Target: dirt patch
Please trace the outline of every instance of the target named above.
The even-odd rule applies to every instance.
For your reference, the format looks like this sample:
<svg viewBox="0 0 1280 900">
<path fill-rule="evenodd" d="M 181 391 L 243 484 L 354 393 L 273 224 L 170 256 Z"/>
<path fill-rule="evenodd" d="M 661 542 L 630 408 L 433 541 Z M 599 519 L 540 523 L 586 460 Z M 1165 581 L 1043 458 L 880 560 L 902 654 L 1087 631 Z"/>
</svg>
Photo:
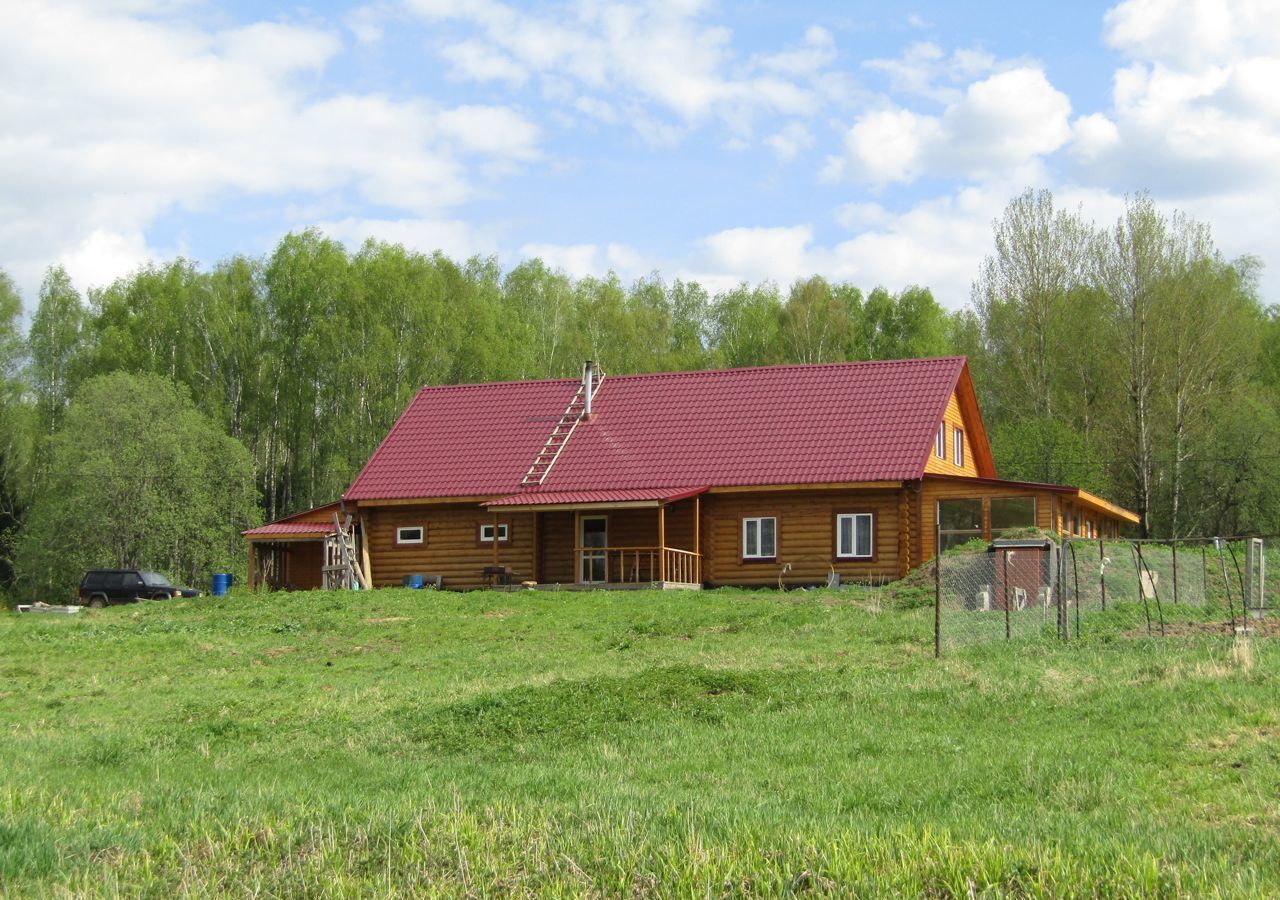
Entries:
<svg viewBox="0 0 1280 900">
<path fill-rule="evenodd" d="M 1164 637 L 1170 637 L 1214 635 L 1234 637 L 1236 633 L 1230 621 L 1221 622 L 1188 622 L 1166 623 L 1164 627 Z M 1251 629 L 1253 637 L 1280 637 L 1280 616 L 1260 619 L 1237 620 L 1237 626 L 1242 624 Z M 1145 637 L 1149 634 L 1145 625 L 1124 633 L 1126 637 Z M 1158 622 L 1153 621 L 1150 634 L 1160 636 L 1160 630 Z"/>
<path fill-rule="evenodd" d="M 517 614 L 519 610 L 509 609 L 500 609 L 487 611 L 482 613 L 482 617 L 492 619 L 503 619 Z"/>
<path fill-rule="evenodd" d="M 295 652 L 297 648 L 292 646 L 280 646 L 264 650 L 266 656 L 274 658 L 287 654 Z"/>
<path fill-rule="evenodd" d="M 1209 750 L 1214 751 L 1232 750 L 1239 747 L 1271 742 L 1280 740 L 1280 728 L 1273 726 L 1262 726 L 1255 728 L 1229 732 L 1221 736 L 1209 737 L 1202 745 Z"/>
<path fill-rule="evenodd" d="M 390 617 L 367 618 L 361 621 L 366 624 L 383 624 L 409 621 L 409 617 L 405 616 L 388 616 Z"/>
</svg>

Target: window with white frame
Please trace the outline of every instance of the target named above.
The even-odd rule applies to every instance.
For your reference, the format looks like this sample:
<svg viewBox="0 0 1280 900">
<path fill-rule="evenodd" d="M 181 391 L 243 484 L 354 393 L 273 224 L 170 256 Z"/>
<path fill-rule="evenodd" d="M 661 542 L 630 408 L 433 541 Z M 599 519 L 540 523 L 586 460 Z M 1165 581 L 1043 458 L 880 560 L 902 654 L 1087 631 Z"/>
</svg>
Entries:
<svg viewBox="0 0 1280 900">
<path fill-rule="evenodd" d="M 495 524 L 481 524 L 479 540 L 483 543 L 490 543 L 494 541 Z M 500 542 L 507 542 L 509 538 L 509 527 L 507 523 L 498 523 L 496 527 L 497 531 L 497 540 Z"/>
<path fill-rule="evenodd" d="M 953 461 L 956 466 L 960 467 L 964 467 L 964 432 L 959 428 L 953 428 Z"/>
<path fill-rule="evenodd" d="M 935 454 L 937 458 L 946 460 L 946 423 L 942 422 L 939 426 L 935 439 Z"/>
<path fill-rule="evenodd" d="M 777 532 L 776 517 L 752 517 L 743 519 L 743 559 L 771 559 L 777 556 Z"/>
<path fill-rule="evenodd" d="M 873 534 L 873 514 L 868 513 L 837 514 L 837 557 L 848 559 L 871 559 L 874 553 Z"/>
<path fill-rule="evenodd" d="M 424 541 L 424 536 L 425 530 L 423 526 L 406 526 L 397 528 L 396 539 L 396 544 L 422 544 Z"/>
</svg>

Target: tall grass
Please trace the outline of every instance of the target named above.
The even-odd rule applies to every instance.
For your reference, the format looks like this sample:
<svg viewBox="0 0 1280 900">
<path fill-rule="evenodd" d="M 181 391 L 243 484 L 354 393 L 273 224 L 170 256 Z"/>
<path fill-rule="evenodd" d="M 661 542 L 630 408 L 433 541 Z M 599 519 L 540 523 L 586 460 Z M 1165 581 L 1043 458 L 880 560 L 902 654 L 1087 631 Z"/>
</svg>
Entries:
<svg viewBox="0 0 1280 900">
<path fill-rule="evenodd" d="M 1205 639 L 1063 643 L 1037 637 L 964 649 L 938 662 L 931 659 L 931 609 L 895 609 L 878 592 L 852 591 L 449 595 L 407 591 L 231 597 L 114 608 L 73 618 L 0 616 L 0 893 L 172 895 L 770 896 L 799 893 L 918 896 L 1267 896 L 1280 892 L 1280 731 L 1274 642 L 1256 640 L 1247 666 L 1228 643 Z"/>
</svg>

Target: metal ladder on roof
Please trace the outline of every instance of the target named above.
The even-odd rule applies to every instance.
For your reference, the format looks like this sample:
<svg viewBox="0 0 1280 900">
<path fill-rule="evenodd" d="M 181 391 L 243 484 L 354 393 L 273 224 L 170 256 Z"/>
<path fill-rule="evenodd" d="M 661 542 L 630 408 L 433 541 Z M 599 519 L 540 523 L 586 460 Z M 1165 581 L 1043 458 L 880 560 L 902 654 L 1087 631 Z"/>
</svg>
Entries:
<svg viewBox="0 0 1280 900">
<path fill-rule="evenodd" d="M 536 487 L 542 485 L 583 416 L 585 409 L 585 391 L 586 387 L 585 383 L 580 383 L 577 391 L 521 482 L 521 489 Z M 604 378 L 604 371 L 599 371 L 593 381 L 591 396 L 593 400 L 598 393 Z"/>
</svg>

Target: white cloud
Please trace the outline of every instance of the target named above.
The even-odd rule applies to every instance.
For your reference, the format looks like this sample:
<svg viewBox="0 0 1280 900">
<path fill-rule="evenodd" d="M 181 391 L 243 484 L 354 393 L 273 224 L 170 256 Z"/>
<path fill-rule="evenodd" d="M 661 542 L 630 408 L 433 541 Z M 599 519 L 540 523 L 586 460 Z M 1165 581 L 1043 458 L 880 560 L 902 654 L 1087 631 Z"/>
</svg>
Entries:
<svg viewBox="0 0 1280 900">
<path fill-rule="evenodd" d="M 163 10 L 135 16 L 117 6 L 11 0 L 0 35 L 0 84 L 22 85 L 22 90 L 0 91 L 0 117 L 8 135 L 0 144 L 0 266 L 24 274 L 23 293 L 34 297 L 32 275 L 59 258 L 74 262 L 85 277 L 104 278 L 131 270 L 145 251 L 144 235 L 157 217 L 176 208 L 200 209 L 228 195 L 349 194 L 420 219 L 433 219 L 471 197 L 487 170 L 538 159 L 540 131 L 522 112 L 504 106 L 441 107 L 425 99 L 396 99 L 375 93 L 322 93 L 317 78 L 342 50 L 342 40 L 328 27 L 264 22 L 219 31 L 197 28 L 187 16 L 166 17 Z"/>
<path fill-rule="evenodd" d="M 833 35 L 822 27 L 810 26 L 799 44 L 774 53 L 763 53 L 744 60 L 734 54 L 730 29 L 704 23 L 705 3 L 685 2 L 636 5 L 618 2 L 597 2 L 544 6 L 532 9 L 495 1 L 445 2 L 441 0 L 406 0 L 406 8 L 428 21 L 450 20 L 472 30 L 463 37 L 452 39 L 439 50 L 454 78 L 476 81 L 502 81 L 515 87 L 536 78 L 545 97 L 570 107 L 579 107 L 584 96 L 630 110 L 625 119 L 650 143 L 666 145 L 679 138 L 683 131 L 717 118 L 738 138 L 751 133 L 759 117 L 811 117 L 822 111 L 824 102 L 848 92 L 848 82 L 830 71 L 838 55 Z"/>
<path fill-rule="evenodd" d="M 140 232 L 125 234 L 96 229 L 75 246 L 62 253 L 56 261 L 65 267 L 73 282 L 86 288 L 105 286 L 121 275 L 140 268 L 155 255 Z M 31 296 L 33 308 L 35 298 Z"/>
<path fill-rule="evenodd" d="M 765 55 L 758 58 L 758 65 L 763 69 L 787 77 L 800 77 L 817 75 L 830 66 L 836 61 L 838 53 L 834 36 L 826 29 L 819 26 L 811 26 L 806 31 L 802 45 L 773 54 Z"/>
<path fill-rule="evenodd" d="M 385 33 L 386 20 L 390 17 L 390 12 L 383 3 L 376 2 L 355 8 L 345 17 L 344 23 L 351 31 L 360 44 L 368 46 L 375 45 L 381 41 Z"/>
<path fill-rule="evenodd" d="M 519 248 L 519 257 L 527 259 L 536 257 L 541 259 L 550 269 L 563 271 L 574 278 L 601 277 L 608 271 L 612 271 L 625 281 L 636 279 L 656 268 L 646 257 L 634 248 L 620 243 L 609 243 L 603 247 L 593 243 L 572 244 L 530 243 Z"/>
<path fill-rule="evenodd" d="M 442 56 L 452 64 L 452 73 L 456 78 L 481 82 L 498 81 L 517 86 L 525 83 L 529 77 L 529 69 L 514 60 L 509 56 L 480 41 L 462 41 L 442 49 Z"/>
<path fill-rule="evenodd" d="M 428 254 L 438 250 L 456 259 L 465 259 L 477 254 L 488 254 L 496 244 L 496 235 L 483 230 L 478 230 L 464 221 L 452 219 L 442 220 L 410 218 L 397 219 L 349 218 L 319 222 L 316 227 L 326 234 L 342 242 L 355 251 L 368 239 L 397 244 Z"/>
<path fill-rule="evenodd" d="M 955 101 L 960 95 L 960 87 L 983 75 L 993 72 L 999 66 L 1004 69 L 1014 68 L 1021 63 L 1009 60 L 999 64 L 993 55 L 980 48 L 960 48 L 947 53 L 935 43 L 921 40 L 910 45 L 897 58 L 873 58 L 863 62 L 862 66 L 869 71 L 883 74 L 888 80 L 890 90 L 895 93 L 916 95 L 940 102 Z"/>
<path fill-rule="evenodd" d="M 853 237 L 827 244 L 817 243 L 812 225 L 726 229 L 701 240 L 686 268 L 712 289 L 725 289 L 745 280 L 756 282 L 769 279 L 783 285 L 816 274 L 853 283 L 867 291 L 880 285 L 896 291 L 914 283 L 930 287 L 939 303 L 954 310 L 969 300 L 969 287 L 984 254 L 989 252 L 990 225 L 1010 196 L 1004 186 L 988 189 L 965 188 L 954 195 L 923 201 L 897 214 L 871 203 L 842 208 L 847 223 L 859 231 Z"/>
<path fill-rule="evenodd" d="M 909 182 L 928 175 L 982 179 L 1024 166 L 1061 148 L 1071 136 L 1069 99 L 1049 83 L 1042 69 L 1019 66 L 973 83 L 938 116 L 917 113 L 897 106 L 861 114 L 845 134 L 845 156 L 829 158 L 824 173 L 828 181 L 846 177 L 874 184 Z"/>
<path fill-rule="evenodd" d="M 1074 155 L 1085 161 L 1092 161 L 1113 149 L 1120 141 L 1119 132 L 1114 123 L 1103 114 L 1090 114 L 1076 119 L 1072 126 L 1073 137 L 1070 149 Z"/>
<path fill-rule="evenodd" d="M 1231 49 L 1234 28 L 1230 3 L 1225 0 L 1126 0 L 1107 12 L 1104 18 L 1107 40 L 1113 46 L 1141 58 L 1154 59 L 1181 66 L 1198 66 L 1211 59 L 1218 58 Z"/>
<path fill-rule="evenodd" d="M 1280 20 L 1273 3 L 1256 0 L 1126 0 L 1106 14 L 1106 40 L 1131 60 L 1114 77 L 1111 110 L 1076 121 L 1072 151 L 1078 162 L 1075 177 L 1093 186 L 1117 184 L 1152 190 L 1158 196 L 1177 197 L 1185 204 L 1226 194 L 1263 190 L 1280 203 L 1274 175 L 1280 168 L 1280 100 L 1275 88 L 1280 72 Z"/>
<path fill-rule="evenodd" d="M 765 138 L 764 142 L 775 154 L 780 161 L 787 162 L 791 161 L 803 150 L 807 149 L 813 145 L 814 141 L 813 135 L 803 123 L 794 121 L 784 126 L 780 131 Z"/>
</svg>

